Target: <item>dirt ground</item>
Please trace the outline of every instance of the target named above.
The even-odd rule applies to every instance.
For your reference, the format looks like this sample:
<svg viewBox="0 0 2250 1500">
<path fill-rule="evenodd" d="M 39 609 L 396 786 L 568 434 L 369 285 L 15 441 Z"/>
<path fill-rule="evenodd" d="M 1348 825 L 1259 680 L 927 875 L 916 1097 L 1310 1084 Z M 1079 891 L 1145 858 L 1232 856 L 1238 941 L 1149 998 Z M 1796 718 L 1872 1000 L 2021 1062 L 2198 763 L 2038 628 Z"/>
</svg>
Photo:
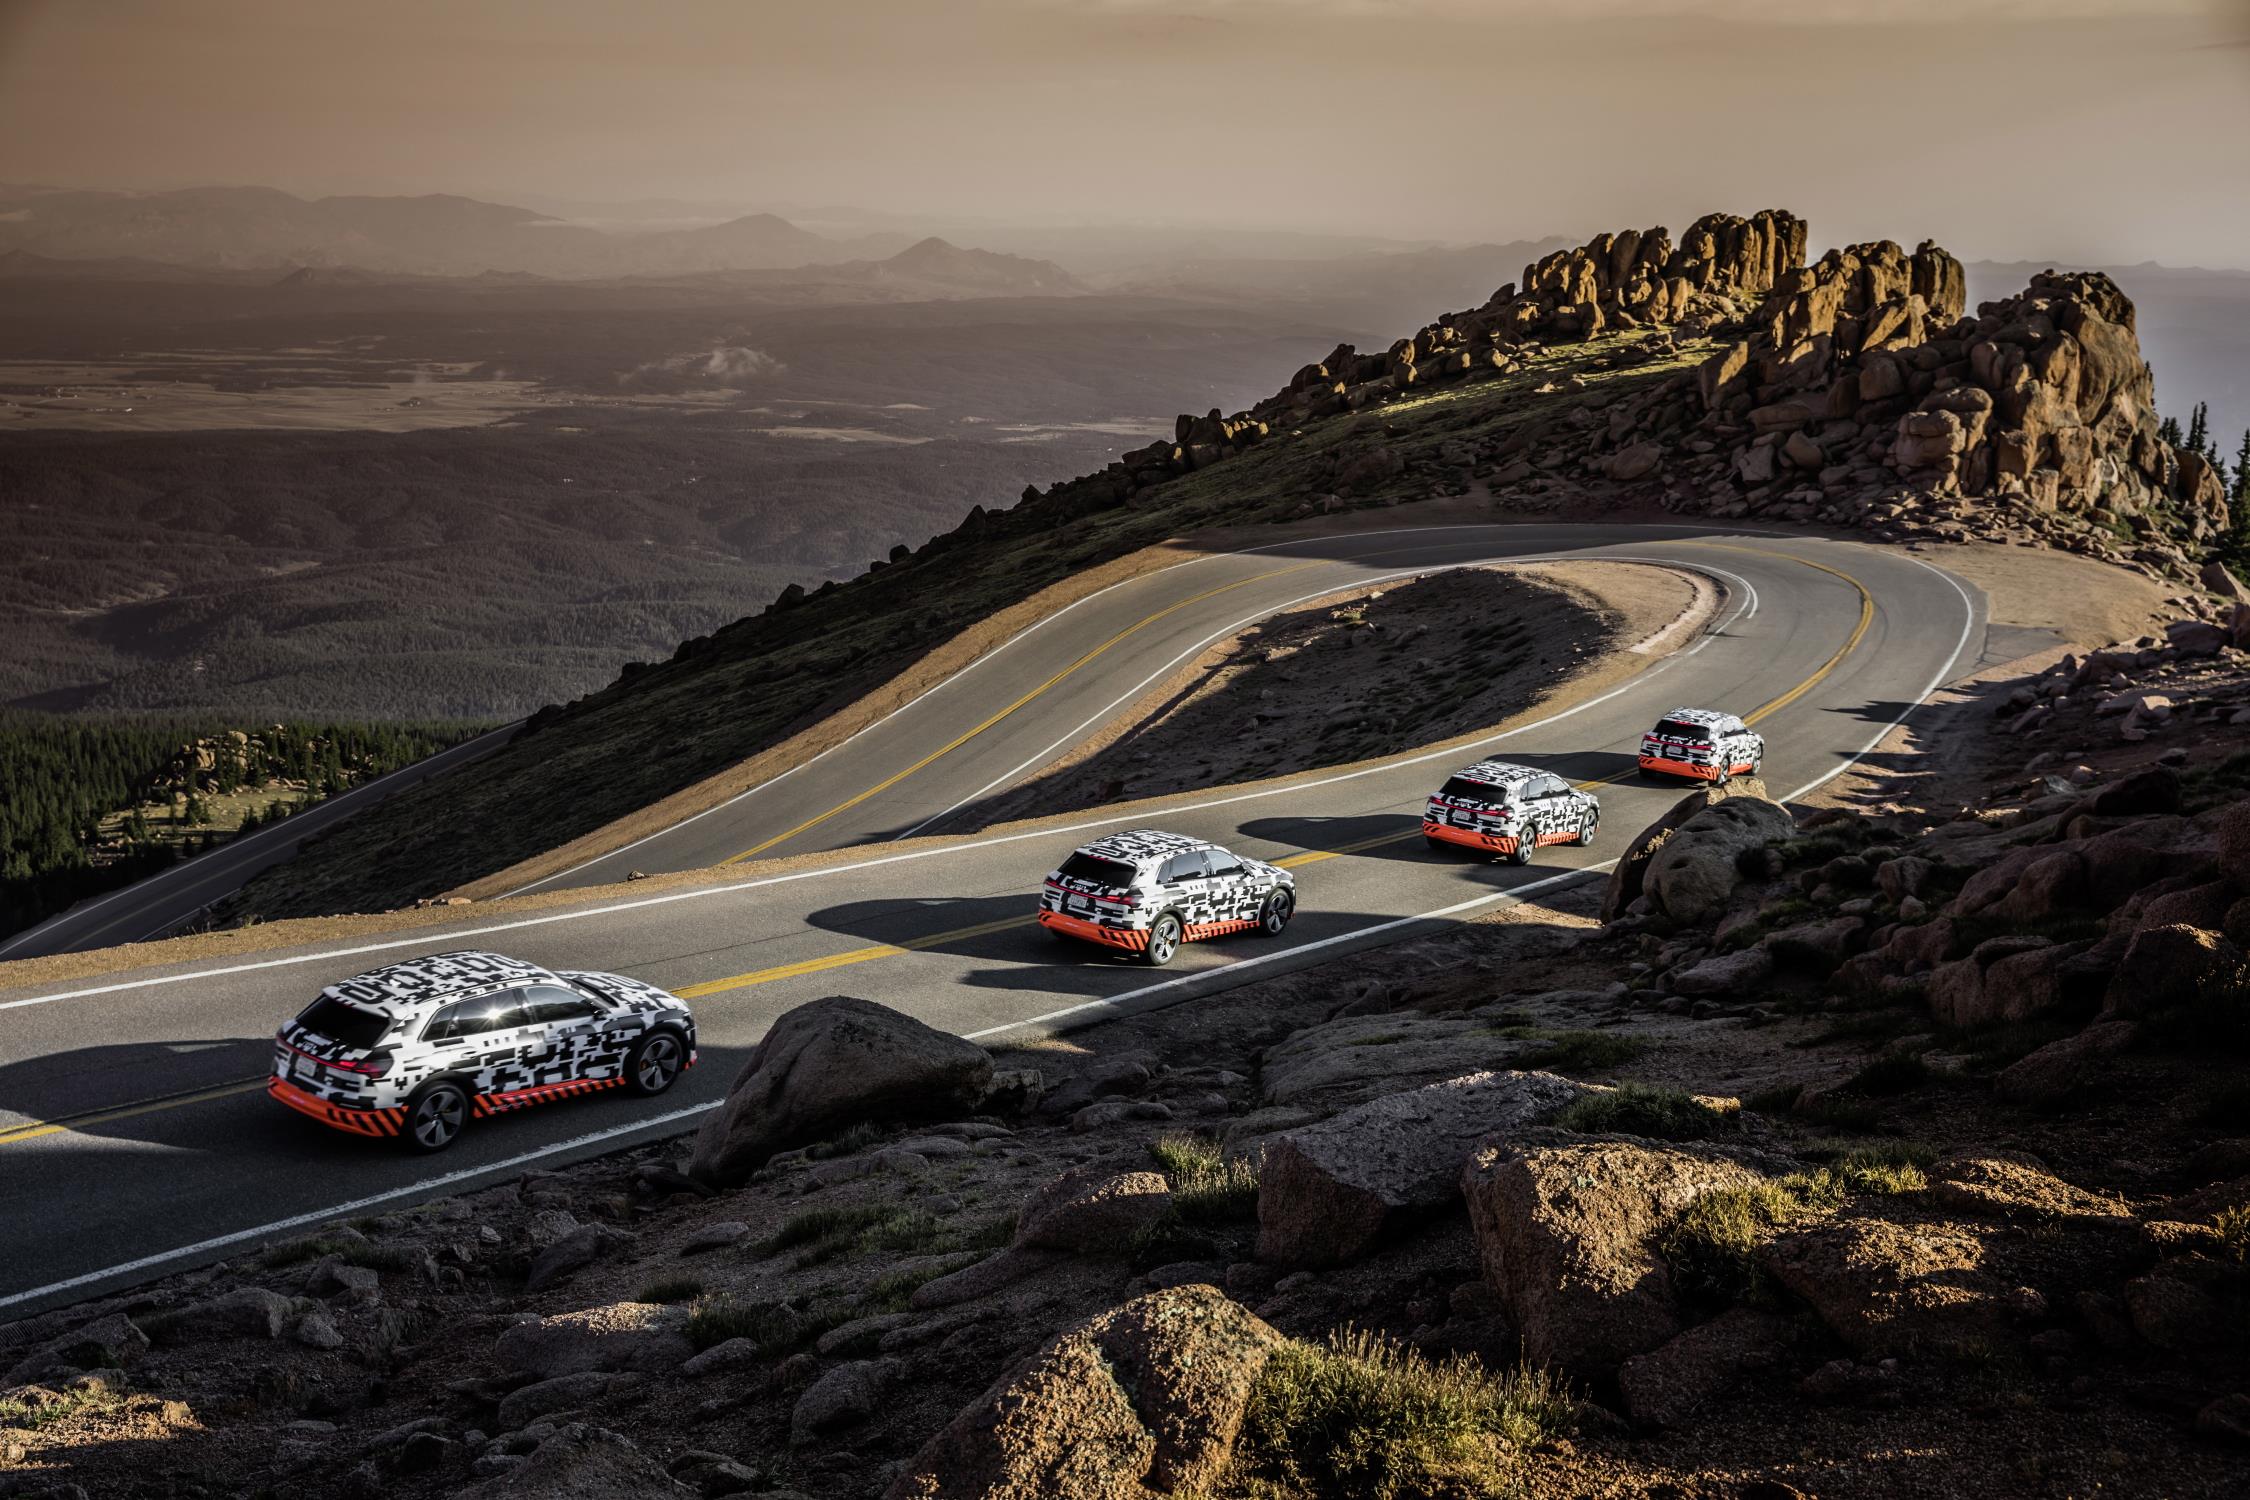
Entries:
<svg viewBox="0 0 2250 1500">
<path fill-rule="evenodd" d="M 1486 730 L 1568 689 L 1574 697 L 1631 672 L 1686 639 L 1718 602 L 1712 585 L 1678 570 L 1630 563 L 1573 563 L 1449 570 L 1375 588 L 1345 591 L 1261 622 L 1186 663 L 1096 734 L 1016 787 L 959 811 L 936 831 L 960 833 L 991 824 L 1374 759 Z"/>
</svg>

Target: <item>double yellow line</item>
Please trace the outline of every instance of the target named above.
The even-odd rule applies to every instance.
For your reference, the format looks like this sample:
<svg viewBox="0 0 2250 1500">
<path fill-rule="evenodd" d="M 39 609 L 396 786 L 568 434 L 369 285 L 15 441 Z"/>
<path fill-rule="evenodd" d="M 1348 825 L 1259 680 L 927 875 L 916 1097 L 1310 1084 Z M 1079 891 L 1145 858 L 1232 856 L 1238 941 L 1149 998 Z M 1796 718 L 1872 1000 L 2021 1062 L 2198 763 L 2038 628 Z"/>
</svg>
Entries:
<svg viewBox="0 0 2250 1500">
<path fill-rule="evenodd" d="M 1140 620 L 1113 635 L 972 728 L 875 785 L 821 813 L 720 862 L 726 866 L 746 861 L 823 823 L 885 791 L 986 732 L 1133 635 L 1185 608 L 1250 584 L 1320 566 L 1324 560 L 1318 559 L 1244 578 L 1179 601 Z"/>
<path fill-rule="evenodd" d="M 675 990 L 683 998 L 693 999 L 797 978 L 964 941 L 1033 924 L 1029 915 L 995 920 L 894 943 L 874 945 L 702 982 Z M 998 722 L 1137 631 L 1186 606 L 1248 584 L 1317 565 L 1310 563 L 1265 573 L 1197 595 L 1147 617 L 1102 643 L 977 727 L 858 796 L 727 862 L 743 860 L 874 796 Z M 261 1078 L 97 1112 L 0 1129 L 1 1145 L 255 1091 L 265 1086 Z M 1753 724 L 1792 704 L 1830 675 L 1865 637 L 1874 617 L 1873 597 L 1859 580 L 1838 569 L 1792 556 L 1787 559 L 1839 578 L 1856 590 L 1861 603 L 1858 619 L 1846 642 L 1807 678 L 1744 718 Z M 1385 834 L 1327 849 L 1304 851 L 1273 862 L 1288 870 L 1421 837 L 1419 826 L 1403 832 Z M 1578 784 L 1582 790 L 1620 782 L 1630 773 L 1623 772 Z M 1683 541 L 1682 545 L 1702 545 L 1770 557 L 1776 555 L 1726 544 Z"/>
</svg>

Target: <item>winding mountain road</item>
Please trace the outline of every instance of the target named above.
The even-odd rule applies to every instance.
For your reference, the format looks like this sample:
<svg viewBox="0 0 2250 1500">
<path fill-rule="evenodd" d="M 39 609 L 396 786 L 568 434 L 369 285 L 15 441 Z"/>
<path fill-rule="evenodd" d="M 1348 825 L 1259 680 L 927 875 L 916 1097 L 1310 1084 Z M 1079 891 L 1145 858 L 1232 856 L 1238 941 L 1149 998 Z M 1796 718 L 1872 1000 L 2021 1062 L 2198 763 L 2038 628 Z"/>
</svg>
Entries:
<svg viewBox="0 0 2250 1500">
<path fill-rule="evenodd" d="M 1555 525 L 1429 527 L 1345 534 L 1196 559 L 1116 585 L 1057 613 L 853 739 L 754 792 L 543 886 L 613 882 L 625 872 L 743 863 L 739 882 L 641 895 L 614 887 L 557 910 L 481 904 L 441 927 L 167 967 L 131 969 L 49 990 L 0 990 L 0 1319 L 243 1250 L 326 1218 L 388 1206 L 692 1127 L 778 1012 L 838 990 L 872 997 L 957 1033 L 989 1040 L 1177 1002 L 1434 928 L 1582 877 L 1680 794 L 1631 777 L 1639 733 L 1675 703 L 1718 705 L 1751 715 L 1767 738 L 1766 780 L 1777 796 L 1799 796 L 1849 766 L 1936 687 L 1968 671 L 1985 649 L 1982 596 L 1903 550 L 1711 526 Z M 1494 737 L 1252 788 L 1183 794 L 1123 816 L 1094 812 L 1000 833 L 888 843 L 1033 771 L 1213 642 L 1292 604 L 1384 578 L 1510 559 L 1599 557 L 1671 562 L 1717 578 L 1728 596 L 1704 633 L 1620 685 Z M 465 946 L 493 947 L 556 967 L 618 968 L 691 997 L 702 1029 L 703 1062 L 660 1102 L 598 1096 L 477 1124 L 447 1155 L 429 1159 L 320 1129 L 261 1096 L 272 1029 L 323 985 L 390 959 Z M 1050 942 L 1029 920 L 1039 879 L 1072 847 L 1102 831 L 1149 824 L 1203 836 L 1297 870 L 1301 910 L 1285 937 L 1195 944 L 1162 973 Z M 1451 769 L 1491 753 L 1602 785 L 1605 834 L 1592 849 L 1552 848 L 1521 870 L 1425 851 L 1418 827 L 1423 798 Z M 837 851 L 763 871 L 756 860 Z"/>
</svg>

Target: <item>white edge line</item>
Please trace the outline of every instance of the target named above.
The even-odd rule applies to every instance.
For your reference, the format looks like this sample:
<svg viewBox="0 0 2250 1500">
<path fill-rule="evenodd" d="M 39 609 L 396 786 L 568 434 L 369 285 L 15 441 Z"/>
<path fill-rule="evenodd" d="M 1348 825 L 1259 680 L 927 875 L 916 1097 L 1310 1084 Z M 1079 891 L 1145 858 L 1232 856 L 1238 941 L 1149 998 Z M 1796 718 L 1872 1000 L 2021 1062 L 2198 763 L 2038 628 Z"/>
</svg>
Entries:
<svg viewBox="0 0 2250 1500">
<path fill-rule="evenodd" d="M 368 1196 L 207 1239 L 0 1297 L 0 1309 L 23 1304 L 348 1215 L 399 1199 L 433 1194 L 455 1185 L 506 1172 L 544 1158 L 706 1114 L 724 1104 L 719 1100 L 686 1107 L 626 1125 L 580 1135 L 499 1161 L 458 1170 Z M 1425 913 L 1400 918 L 1079 1004 L 1040 1016 L 964 1034 L 971 1041 L 1083 1014 L 1082 1025 L 1094 1022 L 1093 1011 L 1118 1008 L 1145 997 L 1219 979 L 1304 954 L 1422 922 L 1438 921 L 1479 907 L 1521 900 L 1531 894 L 1598 873 L 1616 863 L 1612 860 L 1599 865 L 1576 868 L 1518 888 L 1491 893 Z"/>
<path fill-rule="evenodd" d="M 1931 694 L 1954 674 L 1977 620 L 1977 608 L 1967 592 L 1953 576 L 1929 563 L 1902 551 L 1901 556 L 1943 579 L 1953 588 L 1964 604 L 1964 622 L 1952 654 L 1911 704 L 1835 768 L 1787 794 L 1781 801 L 1785 803 L 1796 801 L 1849 770 L 1925 704 Z"/>
<path fill-rule="evenodd" d="M 605 1131 L 593 1132 L 486 1165 L 464 1169 L 360 1199 L 257 1226 L 0 1298 L 2 1309 L 330 1219 L 405 1197 L 424 1195 L 453 1184 L 509 1170 L 529 1162 L 710 1112 L 724 1101 L 712 1101 Z M 1090 1001 L 1022 1020 L 964 1034 L 969 1041 L 1117 1008 L 1129 1002 L 1422 922 L 1441 920 L 1484 906 L 1521 900 L 1533 894 L 1600 873 L 1616 865 L 1615 859 L 1574 869 L 1503 892 L 1496 892 L 1421 914 L 1391 920 L 1288 949 Z M 1953 671 L 1975 625 L 1975 602 L 1951 575 L 1917 558 L 1908 559 L 1947 580 L 1965 604 L 1964 623 L 1951 657 L 1910 707 L 1835 770 L 1788 795 L 1791 802 L 1847 770 L 1916 710 Z"/>
<path fill-rule="evenodd" d="M 0 1011 L 296 965 L 459 940 L 717 896 L 732 895 L 798 881 L 835 876 L 883 866 L 1036 839 L 1045 839 L 1114 824 L 1115 818 L 1095 818 L 1071 824 L 882 855 L 852 863 L 566 911 L 477 927 L 444 929 L 403 938 L 32 996 L 0 1002 Z M 1539 720 L 1475 740 L 1310 781 L 1301 781 L 1164 808 L 1166 814 L 1191 812 L 1307 791 L 1452 756 L 1544 728 L 1632 691 L 1674 663 L 1694 655 L 1716 637 L 1707 636 L 1695 648 L 1666 659 L 1610 691 Z"/>
<path fill-rule="evenodd" d="M 1046 625 L 1112 591 L 1196 565 L 1320 543 L 1440 531 L 1517 530 L 1528 532 L 1569 528 L 1565 522 L 1519 524 L 1511 523 L 1479 523 L 1397 528 L 1296 538 L 1227 552 L 1206 554 L 1110 584 L 1031 624 L 935 684 L 820 753 L 722 801 L 656 831 L 570 867 L 501 893 L 495 900 L 525 894 L 661 838 L 769 788 L 795 773 L 848 746 L 983 666 Z M 1792 533 L 1681 523 L 1681 529 L 1788 538 Z"/>
<path fill-rule="evenodd" d="M 0 1296 L 0 1309 L 160 1266 L 170 1262 L 266 1237 L 284 1231 L 322 1222 L 398 1199 L 428 1193 L 485 1175 L 508 1171 L 525 1163 L 601 1141 L 685 1119 L 716 1107 L 716 1103 L 691 1106 L 624 1126 L 582 1135 L 490 1164 L 466 1168 L 358 1199 L 222 1235 L 25 1291 Z"/>
<path fill-rule="evenodd" d="M 1219 641 L 1273 615 L 1323 597 L 1385 583 L 1398 579 L 1508 563 L 1535 564 L 1578 559 L 1536 553 L 1525 555 L 1486 556 L 1455 562 L 1394 570 L 1303 594 L 1221 627 L 1186 648 L 1036 754 L 966 796 L 886 842 L 896 842 L 910 838 L 1031 769 L 1048 763 L 1052 758 L 1164 676 Z M 1655 558 L 1634 560 L 1662 566 L 1694 567 L 1667 559 Z M 1753 609 L 1756 596 L 1753 588 L 1749 594 Z"/>
</svg>

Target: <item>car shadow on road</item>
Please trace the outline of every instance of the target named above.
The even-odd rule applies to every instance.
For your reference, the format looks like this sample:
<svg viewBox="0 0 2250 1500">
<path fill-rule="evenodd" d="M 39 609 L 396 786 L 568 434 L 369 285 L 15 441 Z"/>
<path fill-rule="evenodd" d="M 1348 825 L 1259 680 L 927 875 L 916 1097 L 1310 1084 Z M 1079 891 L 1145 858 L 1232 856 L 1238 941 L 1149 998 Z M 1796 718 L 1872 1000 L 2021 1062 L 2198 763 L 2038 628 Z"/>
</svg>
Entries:
<svg viewBox="0 0 2250 1500">
<path fill-rule="evenodd" d="M 866 944 L 984 958 L 1011 956 L 1027 947 L 1035 951 L 1047 941 L 1036 924 L 1037 894 L 1028 891 L 998 896 L 929 899 L 910 902 L 891 900 L 840 903 L 811 913 L 806 920 L 815 929 L 833 932 Z"/>
<path fill-rule="evenodd" d="M 406 1156 L 395 1141 L 366 1138 L 328 1127 L 264 1097 L 274 1040 L 265 1037 L 99 1045 L 0 1064 L 0 1111 L 13 1118 L 0 1121 L 0 1181 L 23 1181 L 42 1154 L 36 1149 L 59 1135 L 161 1146 L 173 1151 L 257 1157 L 279 1169 L 340 1163 L 377 1153 Z M 630 1124 L 633 1113 L 661 1113 L 676 1092 L 652 1099 L 618 1088 L 477 1122 L 462 1140 L 503 1137 L 520 1116 L 569 1117 L 574 1135 Z M 732 1078 L 748 1049 L 701 1047 L 696 1072 Z M 84 1155 L 67 1158 L 68 1171 L 81 1174 L 88 1168 Z M 521 1150 L 541 1143 L 524 1134 Z M 458 1149 L 436 1159 L 452 1163 Z M 26 1153 L 19 1164 L 8 1153 Z"/>
</svg>

